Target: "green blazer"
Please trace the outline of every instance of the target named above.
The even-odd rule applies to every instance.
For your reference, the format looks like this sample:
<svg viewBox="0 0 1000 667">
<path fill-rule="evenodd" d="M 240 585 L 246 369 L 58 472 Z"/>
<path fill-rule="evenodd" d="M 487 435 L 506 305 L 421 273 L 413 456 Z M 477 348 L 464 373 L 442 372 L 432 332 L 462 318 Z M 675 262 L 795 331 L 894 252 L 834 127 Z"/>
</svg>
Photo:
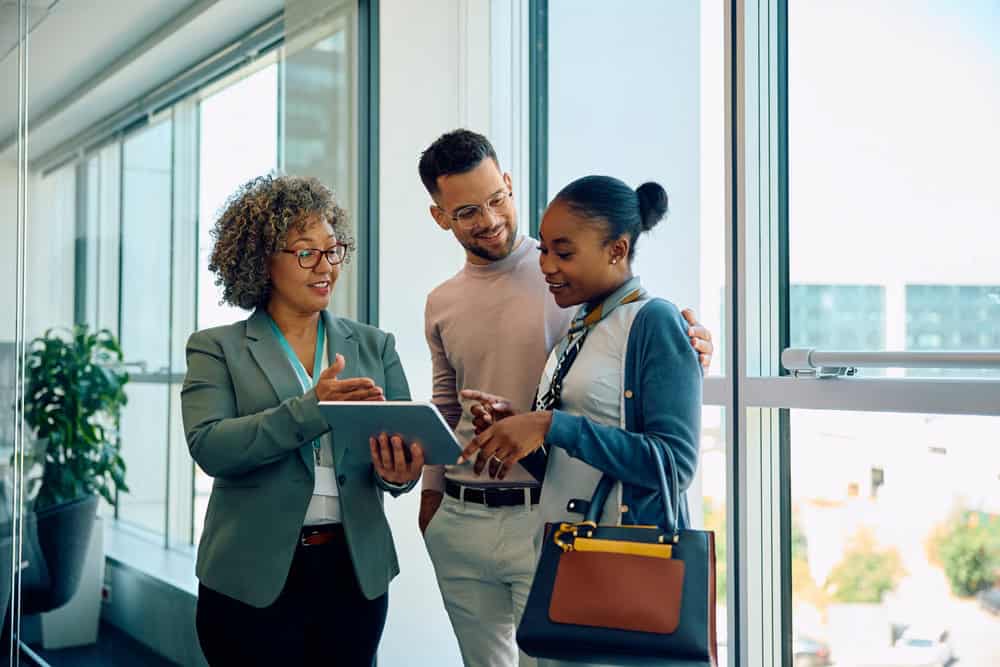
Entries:
<svg viewBox="0 0 1000 667">
<path fill-rule="evenodd" d="M 273 604 L 286 580 L 315 482 L 311 442 L 330 428 L 319 411 L 314 389 L 302 396 L 301 386 L 270 325 L 267 313 L 259 309 L 246 321 L 193 333 L 187 344 L 187 372 L 181 394 L 184 428 L 192 457 L 214 481 L 197 558 L 197 576 L 204 586 L 258 608 Z M 334 438 L 333 446 L 343 522 L 355 574 L 365 596 L 371 600 L 385 593 L 399 570 L 396 552 L 383 508 L 383 489 L 397 495 L 415 485 L 389 486 L 373 470 L 368 442 L 345 442 Z M 335 317 L 323 311 L 330 360 L 342 353 L 346 364 L 340 378 L 370 377 L 384 389 L 387 400 L 409 400 L 409 389 L 391 334 L 350 320 Z"/>
</svg>

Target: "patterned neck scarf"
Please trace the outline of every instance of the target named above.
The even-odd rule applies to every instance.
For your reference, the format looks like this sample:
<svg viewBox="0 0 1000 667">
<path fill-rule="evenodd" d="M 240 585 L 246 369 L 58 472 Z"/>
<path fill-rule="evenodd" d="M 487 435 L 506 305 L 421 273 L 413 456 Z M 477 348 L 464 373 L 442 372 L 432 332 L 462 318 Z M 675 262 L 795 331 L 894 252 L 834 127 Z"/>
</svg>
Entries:
<svg viewBox="0 0 1000 667">
<path fill-rule="evenodd" d="M 637 301 L 645 297 L 647 292 L 642 288 L 638 277 L 633 277 L 625 283 L 603 301 L 592 308 L 587 305 L 582 306 L 573 320 L 566 336 L 557 346 L 558 358 L 556 366 L 546 391 L 535 398 L 533 410 L 549 410 L 558 407 L 561 401 L 562 386 L 565 377 L 583 345 L 587 336 L 594 326 L 609 315 L 619 306 Z"/>
</svg>

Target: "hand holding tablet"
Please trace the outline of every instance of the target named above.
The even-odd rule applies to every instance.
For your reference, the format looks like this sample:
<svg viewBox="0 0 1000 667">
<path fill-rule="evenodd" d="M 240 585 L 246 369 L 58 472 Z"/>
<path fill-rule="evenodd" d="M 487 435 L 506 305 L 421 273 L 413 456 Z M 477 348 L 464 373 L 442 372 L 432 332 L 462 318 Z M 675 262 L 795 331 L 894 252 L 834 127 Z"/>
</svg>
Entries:
<svg viewBox="0 0 1000 667">
<path fill-rule="evenodd" d="M 419 443 L 405 443 L 401 437 L 394 435 L 390 437 L 384 432 L 375 437 L 369 437 L 371 459 L 377 473 L 384 480 L 394 484 L 406 484 L 419 478 L 424 464 L 424 457 L 423 450 Z"/>
</svg>

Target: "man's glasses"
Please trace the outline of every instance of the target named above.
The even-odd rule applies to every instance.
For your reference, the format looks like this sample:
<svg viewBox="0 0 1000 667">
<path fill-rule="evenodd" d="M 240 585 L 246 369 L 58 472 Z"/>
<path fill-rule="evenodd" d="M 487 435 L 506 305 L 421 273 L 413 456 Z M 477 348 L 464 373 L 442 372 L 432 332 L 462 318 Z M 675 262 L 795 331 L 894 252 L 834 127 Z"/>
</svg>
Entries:
<svg viewBox="0 0 1000 667">
<path fill-rule="evenodd" d="M 314 248 L 309 248 L 294 250 L 283 249 L 279 252 L 295 255 L 297 259 L 299 266 L 304 269 L 313 269 L 318 265 L 321 257 L 325 256 L 328 263 L 332 266 L 342 263 L 346 257 L 349 248 L 348 244 L 338 242 L 334 247 L 326 250 L 322 250 Z"/>
<path fill-rule="evenodd" d="M 486 210 L 497 212 L 505 208 L 512 197 L 512 193 L 508 190 L 503 190 L 496 193 L 482 205 L 470 205 L 464 206 L 456 210 L 449 217 L 454 221 L 465 227 L 471 227 L 480 217 L 484 215 Z"/>
</svg>

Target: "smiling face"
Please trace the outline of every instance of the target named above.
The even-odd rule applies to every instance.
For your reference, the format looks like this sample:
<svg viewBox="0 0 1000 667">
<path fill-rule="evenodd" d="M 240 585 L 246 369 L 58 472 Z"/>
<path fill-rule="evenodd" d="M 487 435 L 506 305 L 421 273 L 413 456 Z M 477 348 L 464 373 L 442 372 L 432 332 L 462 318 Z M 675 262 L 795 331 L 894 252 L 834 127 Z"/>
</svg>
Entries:
<svg viewBox="0 0 1000 667">
<path fill-rule="evenodd" d="M 434 195 L 436 205 L 431 207 L 431 215 L 442 229 L 450 230 L 465 249 L 467 257 L 471 263 L 483 264 L 499 260 L 509 255 L 514 246 L 517 236 L 517 217 L 512 195 L 503 195 L 511 192 L 512 182 L 509 174 L 501 173 L 496 163 L 487 157 L 469 172 L 437 177 L 438 192 Z M 479 212 L 466 219 L 453 220 L 453 216 L 461 214 L 468 207 L 479 207 Z M 494 206 L 486 206 L 487 202 L 494 202 Z"/>
<path fill-rule="evenodd" d="M 605 228 L 600 222 L 581 216 L 561 200 L 555 200 L 546 211 L 540 229 L 540 267 L 557 304 L 563 308 L 601 300 L 618 288 L 631 275 L 628 263 L 628 239 L 624 237 L 607 241 Z"/>
<path fill-rule="evenodd" d="M 269 308 L 277 305 L 284 309 L 303 314 L 312 314 L 324 310 L 329 304 L 331 292 L 340 273 L 340 264 L 331 265 L 324 255 L 312 269 L 302 268 L 296 255 L 278 251 L 270 258 L 269 267 L 271 286 Z M 306 219 L 306 224 L 300 229 L 290 225 L 283 249 L 295 251 L 310 249 L 328 250 L 334 248 L 337 242 L 332 226 L 317 214 Z"/>
</svg>

